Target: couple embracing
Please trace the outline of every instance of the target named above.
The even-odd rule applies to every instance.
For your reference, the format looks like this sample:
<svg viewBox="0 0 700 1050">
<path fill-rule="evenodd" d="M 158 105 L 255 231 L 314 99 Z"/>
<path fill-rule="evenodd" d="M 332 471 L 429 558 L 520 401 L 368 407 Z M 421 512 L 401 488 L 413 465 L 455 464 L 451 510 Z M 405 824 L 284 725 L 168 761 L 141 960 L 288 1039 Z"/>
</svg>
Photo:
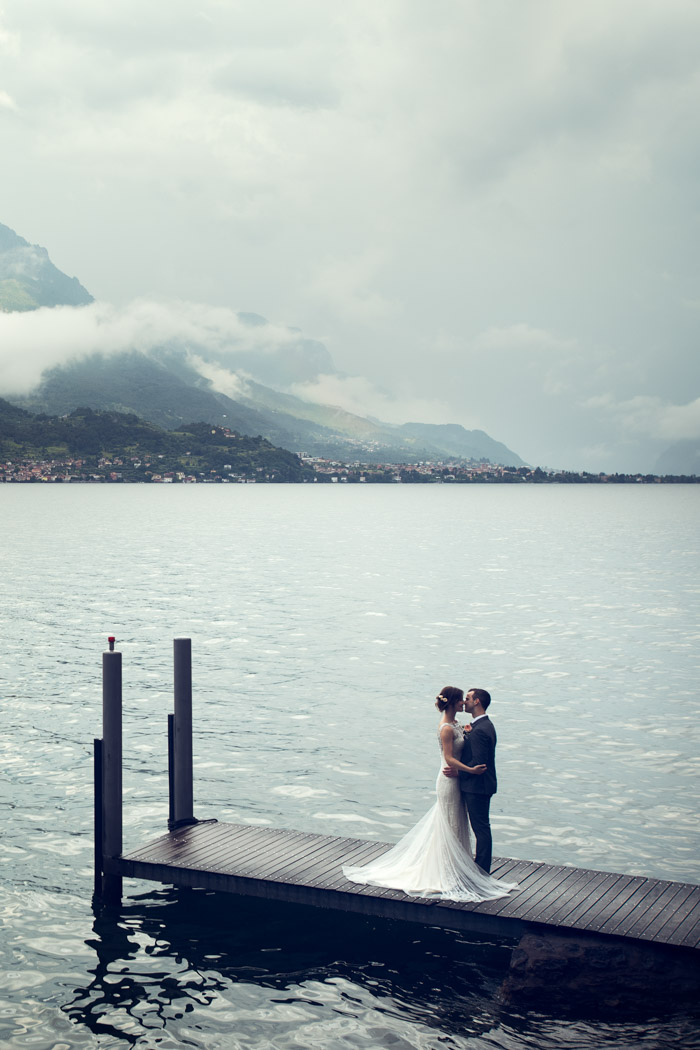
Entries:
<svg viewBox="0 0 700 1050">
<path fill-rule="evenodd" d="M 490 876 L 492 842 L 489 815 L 490 801 L 497 788 L 495 761 L 496 733 L 487 713 L 492 698 L 485 689 L 469 689 L 466 696 L 458 687 L 445 686 L 438 695 L 435 704 L 441 714 L 438 737 L 442 760 L 436 783 L 437 801 L 424 817 L 392 848 L 369 865 L 343 867 L 346 878 L 357 883 L 398 889 L 412 896 L 441 900 L 476 902 L 500 898 L 517 889 L 517 885 L 502 882 Z M 456 715 L 466 710 L 472 717 L 471 725 L 463 726 L 458 723 Z M 472 853 L 470 823 L 476 839 L 476 856 Z"/>
</svg>

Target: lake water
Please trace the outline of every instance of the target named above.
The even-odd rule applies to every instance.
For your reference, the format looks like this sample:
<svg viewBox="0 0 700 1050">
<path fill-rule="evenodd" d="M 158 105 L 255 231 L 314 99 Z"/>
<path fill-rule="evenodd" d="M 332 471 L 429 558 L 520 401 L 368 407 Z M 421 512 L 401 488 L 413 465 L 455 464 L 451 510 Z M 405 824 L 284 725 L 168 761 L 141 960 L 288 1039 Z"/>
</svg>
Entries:
<svg viewBox="0 0 700 1050">
<path fill-rule="evenodd" d="M 269 1048 L 541 1048 L 697 1045 L 697 1018 L 673 1009 L 653 1023 L 623 1016 L 614 1022 L 507 1008 L 497 996 L 511 946 L 471 942 L 459 934 L 382 923 L 127 882 L 120 916 L 92 914 L 92 739 L 101 735 L 101 652 L 113 633 L 124 660 L 125 847 L 163 832 L 167 819 L 166 725 L 171 699 L 173 637 L 193 638 L 196 816 L 385 840 L 398 839 L 430 805 L 438 760 L 434 696 L 446 684 L 489 687 L 498 735 L 499 792 L 493 803 L 496 854 L 700 883 L 698 838 L 699 486 L 9 486 L 0 488 L 2 539 L 0 631 L 1 878 L 0 1037 L 9 1048 Z"/>
</svg>

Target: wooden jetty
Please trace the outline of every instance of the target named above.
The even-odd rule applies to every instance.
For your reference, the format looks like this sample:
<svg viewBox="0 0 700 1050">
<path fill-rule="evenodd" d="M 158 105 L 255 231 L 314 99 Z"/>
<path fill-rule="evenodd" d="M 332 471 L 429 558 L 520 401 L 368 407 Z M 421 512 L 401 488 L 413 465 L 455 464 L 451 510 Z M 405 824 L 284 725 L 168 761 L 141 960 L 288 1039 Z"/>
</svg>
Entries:
<svg viewBox="0 0 700 1050">
<path fill-rule="evenodd" d="M 169 718 L 170 817 L 168 833 L 134 850 L 123 853 L 121 814 L 121 653 L 114 652 L 111 638 L 110 651 L 103 654 L 103 741 L 95 741 L 95 897 L 118 902 L 124 877 L 271 899 L 501 937 L 519 937 L 528 931 L 587 934 L 693 949 L 700 949 L 700 886 L 642 877 L 502 858 L 495 860 L 492 875 L 519 884 L 520 890 L 496 901 L 471 904 L 416 898 L 396 890 L 356 885 L 343 878 L 342 865 L 370 862 L 392 846 L 388 843 L 197 819 L 193 817 L 191 697 L 191 649 L 189 639 L 175 639 L 175 711 Z"/>
<path fill-rule="evenodd" d="M 497 859 L 491 874 L 519 884 L 520 890 L 503 899 L 477 904 L 439 902 L 408 896 L 400 891 L 356 885 L 343 878 L 341 865 L 367 863 L 391 848 L 392 844 L 261 827 L 208 821 L 174 830 L 139 848 L 104 863 L 107 874 L 272 899 L 506 937 L 518 937 L 533 925 L 700 948 L 700 886 L 533 862 Z"/>
</svg>

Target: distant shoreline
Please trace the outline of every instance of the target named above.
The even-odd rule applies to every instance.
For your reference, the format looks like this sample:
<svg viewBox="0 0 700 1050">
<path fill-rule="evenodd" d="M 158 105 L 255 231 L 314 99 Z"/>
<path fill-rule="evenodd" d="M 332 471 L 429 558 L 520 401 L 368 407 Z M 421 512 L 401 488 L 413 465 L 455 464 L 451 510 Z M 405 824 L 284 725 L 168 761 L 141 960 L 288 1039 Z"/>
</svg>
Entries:
<svg viewBox="0 0 700 1050">
<path fill-rule="evenodd" d="M 485 464 L 474 465 L 408 464 L 343 464 L 304 460 L 304 476 L 293 480 L 264 468 L 253 468 L 244 474 L 227 471 L 212 471 L 189 474 L 179 471 L 165 471 L 161 474 L 147 470 L 136 470 L 121 462 L 102 462 L 94 466 L 62 461 L 37 462 L 32 460 L 0 464 L 0 484 L 311 484 L 426 484 L 430 485 L 479 484 L 519 485 L 526 484 L 697 484 L 700 480 L 699 475 L 658 475 L 637 473 L 593 474 L 588 472 L 548 471 L 537 468 L 510 468 Z"/>
</svg>

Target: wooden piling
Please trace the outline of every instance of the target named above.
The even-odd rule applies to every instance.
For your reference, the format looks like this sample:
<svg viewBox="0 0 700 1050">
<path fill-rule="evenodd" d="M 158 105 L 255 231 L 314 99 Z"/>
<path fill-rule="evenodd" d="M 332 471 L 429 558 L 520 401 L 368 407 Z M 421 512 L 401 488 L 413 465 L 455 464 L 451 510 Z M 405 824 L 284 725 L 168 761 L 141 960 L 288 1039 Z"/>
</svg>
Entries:
<svg viewBox="0 0 700 1050">
<path fill-rule="evenodd" d="M 103 740 L 95 738 L 93 747 L 94 809 L 94 891 L 93 895 L 94 899 L 101 899 L 102 895 L 103 861 L 102 851 L 103 847 L 103 763 L 102 759 L 103 749 Z"/>
<path fill-rule="evenodd" d="M 173 732 L 173 796 L 172 813 L 173 827 L 179 827 L 194 822 L 193 807 L 193 756 L 192 733 L 192 677 L 191 638 L 178 638 L 173 641 L 174 665 L 174 709 Z"/>
<path fill-rule="evenodd" d="M 102 671 L 103 679 L 103 735 L 102 758 L 102 860 L 121 857 L 123 847 L 122 816 L 122 653 L 113 650 L 113 643 L 110 639 L 110 650 L 103 653 Z M 122 878 L 113 874 L 104 874 L 102 880 L 102 898 L 108 903 L 119 903 L 122 893 Z"/>
<path fill-rule="evenodd" d="M 169 712 L 167 721 L 168 733 L 167 741 L 168 747 L 168 829 L 172 831 L 175 827 L 174 775 L 174 714 Z"/>
</svg>

